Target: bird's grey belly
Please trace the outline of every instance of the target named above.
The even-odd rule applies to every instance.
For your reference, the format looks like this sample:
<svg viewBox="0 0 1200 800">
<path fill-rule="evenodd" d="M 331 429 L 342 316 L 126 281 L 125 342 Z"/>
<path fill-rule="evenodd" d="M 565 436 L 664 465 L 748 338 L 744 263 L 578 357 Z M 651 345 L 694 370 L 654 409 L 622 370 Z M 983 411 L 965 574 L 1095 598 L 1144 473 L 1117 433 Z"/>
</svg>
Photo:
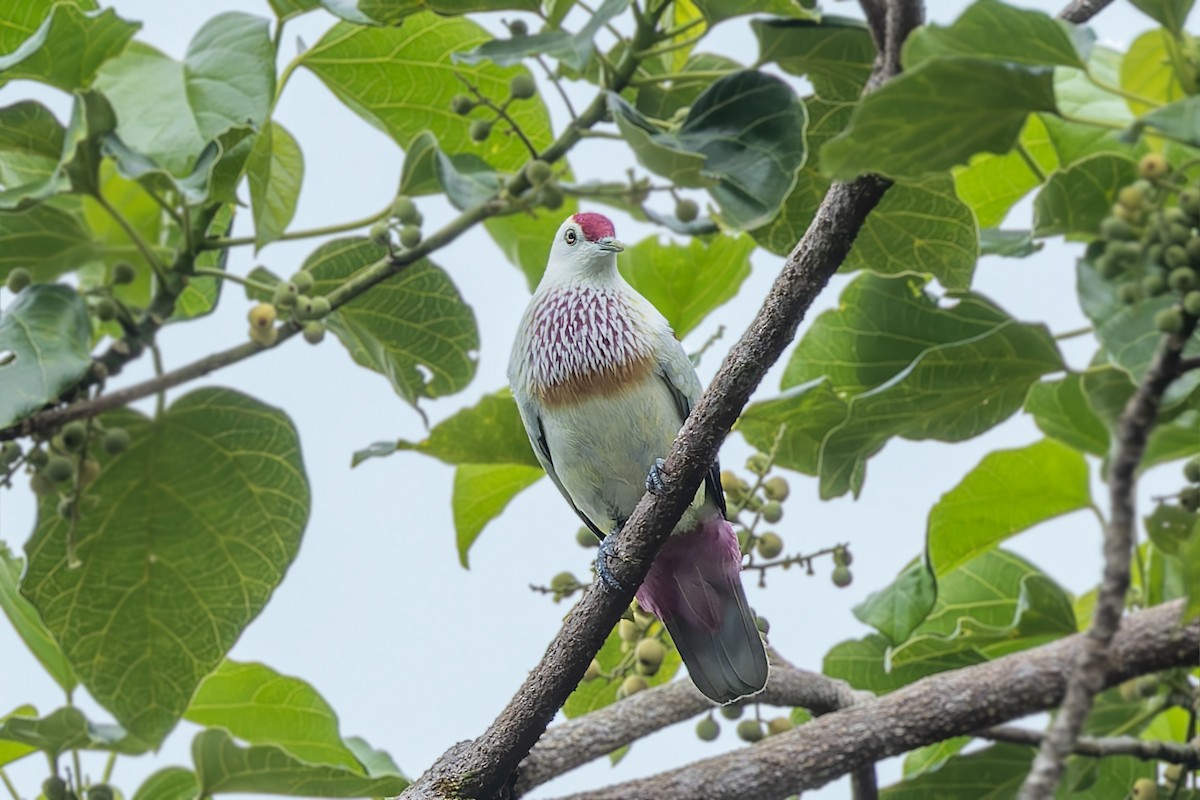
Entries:
<svg viewBox="0 0 1200 800">
<path fill-rule="evenodd" d="M 656 459 L 667 455 L 680 426 L 679 413 L 669 390 L 658 376 L 652 375 L 617 395 L 591 398 L 580 403 L 544 411 L 542 419 L 547 442 L 557 474 L 564 488 L 580 511 L 607 533 L 627 518 L 646 491 L 645 479 Z"/>
</svg>

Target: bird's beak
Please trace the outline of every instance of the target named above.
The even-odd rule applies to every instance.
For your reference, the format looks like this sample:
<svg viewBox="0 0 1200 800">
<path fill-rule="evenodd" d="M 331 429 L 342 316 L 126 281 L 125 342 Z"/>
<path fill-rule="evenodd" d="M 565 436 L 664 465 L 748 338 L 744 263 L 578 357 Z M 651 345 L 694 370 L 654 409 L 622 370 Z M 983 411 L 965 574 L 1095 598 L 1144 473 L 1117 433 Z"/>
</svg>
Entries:
<svg viewBox="0 0 1200 800">
<path fill-rule="evenodd" d="M 624 245 L 613 237 L 607 236 L 598 240 L 597 244 L 599 248 L 604 251 L 618 253 L 624 251 Z"/>
</svg>

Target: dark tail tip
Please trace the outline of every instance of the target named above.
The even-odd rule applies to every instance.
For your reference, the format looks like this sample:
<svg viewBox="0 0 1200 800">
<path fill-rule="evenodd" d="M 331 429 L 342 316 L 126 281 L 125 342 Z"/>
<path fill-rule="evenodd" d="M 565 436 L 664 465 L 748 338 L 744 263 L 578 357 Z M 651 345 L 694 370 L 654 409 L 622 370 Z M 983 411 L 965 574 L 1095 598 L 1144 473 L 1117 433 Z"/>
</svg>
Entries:
<svg viewBox="0 0 1200 800">
<path fill-rule="evenodd" d="M 764 646 L 755 622 L 755 617 L 748 605 L 739 579 L 735 579 L 720 591 L 724 612 L 719 628 L 709 630 L 677 617 L 665 623 L 697 689 L 717 703 L 724 704 L 761 691 L 767 683 L 768 664 Z"/>
</svg>

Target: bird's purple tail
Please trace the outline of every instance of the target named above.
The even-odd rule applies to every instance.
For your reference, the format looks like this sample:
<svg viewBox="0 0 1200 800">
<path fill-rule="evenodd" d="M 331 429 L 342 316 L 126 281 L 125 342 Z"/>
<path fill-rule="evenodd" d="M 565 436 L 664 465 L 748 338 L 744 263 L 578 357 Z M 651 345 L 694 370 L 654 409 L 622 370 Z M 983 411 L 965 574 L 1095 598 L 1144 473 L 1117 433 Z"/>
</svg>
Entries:
<svg viewBox="0 0 1200 800">
<path fill-rule="evenodd" d="M 659 617 L 665 625 L 682 657 L 697 688 L 714 701 L 723 704 L 760 691 L 766 684 L 768 668 L 764 647 L 741 583 L 741 552 L 731 524 L 716 512 L 694 530 L 671 536 L 653 562 L 649 573 L 637 594 L 639 604 Z"/>
</svg>

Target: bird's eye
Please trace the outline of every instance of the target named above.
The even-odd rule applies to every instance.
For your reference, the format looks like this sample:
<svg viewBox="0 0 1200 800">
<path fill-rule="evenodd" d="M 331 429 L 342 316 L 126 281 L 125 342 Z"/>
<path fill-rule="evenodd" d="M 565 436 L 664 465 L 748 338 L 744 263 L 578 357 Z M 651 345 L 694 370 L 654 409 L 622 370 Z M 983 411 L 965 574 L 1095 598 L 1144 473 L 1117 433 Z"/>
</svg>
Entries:
<svg viewBox="0 0 1200 800">
<path fill-rule="evenodd" d="M 568 228 L 564 235 L 564 239 L 568 245 L 574 245 L 577 240 L 577 235 L 574 229 Z"/>
</svg>

